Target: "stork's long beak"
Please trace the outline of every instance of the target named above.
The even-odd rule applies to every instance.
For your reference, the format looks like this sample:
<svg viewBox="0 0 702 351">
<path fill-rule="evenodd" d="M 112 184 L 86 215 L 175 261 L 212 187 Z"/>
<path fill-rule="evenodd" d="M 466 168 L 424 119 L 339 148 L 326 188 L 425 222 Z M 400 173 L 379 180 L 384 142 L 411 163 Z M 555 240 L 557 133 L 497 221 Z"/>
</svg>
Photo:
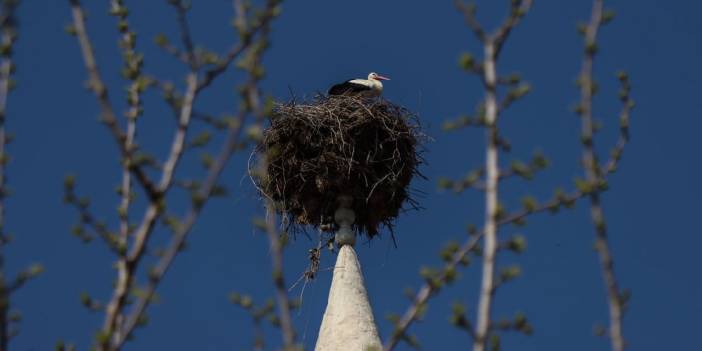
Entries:
<svg viewBox="0 0 702 351">
<path fill-rule="evenodd" d="M 390 80 L 390 78 L 378 75 L 377 75 L 376 79 L 379 80 Z"/>
</svg>

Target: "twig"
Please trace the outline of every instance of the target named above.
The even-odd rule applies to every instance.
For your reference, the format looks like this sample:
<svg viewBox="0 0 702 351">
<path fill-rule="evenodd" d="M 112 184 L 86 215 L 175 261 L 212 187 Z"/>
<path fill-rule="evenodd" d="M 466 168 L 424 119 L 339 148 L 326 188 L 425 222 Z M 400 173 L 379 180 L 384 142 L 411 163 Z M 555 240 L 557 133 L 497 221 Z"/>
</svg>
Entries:
<svg viewBox="0 0 702 351">
<path fill-rule="evenodd" d="M 109 231 L 109 230 L 105 224 L 99 220 L 97 220 L 91 212 L 88 203 L 84 203 L 83 200 L 77 198 L 75 194 L 72 186 L 66 189 L 65 197 L 65 201 L 74 207 L 78 213 L 81 224 L 80 233 L 82 233 L 83 229 L 82 225 L 88 225 L 92 230 L 93 234 L 103 239 L 110 249 L 119 255 L 120 242 L 118 237 Z"/>
<path fill-rule="evenodd" d="M 156 37 L 156 42 L 158 46 L 181 62 L 185 64 L 189 64 L 189 57 L 186 53 L 182 52 L 179 48 L 169 42 L 166 36 L 162 34 Z"/>
<path fill-rule="evenodd" d="M 178 23 L 180 27 L 181 40 L 185 47 L 185 51 L 187 56 L 187 62 L 190 66 L 193 71 L 197 69 L 199 64 L 196 57 L 195 53 L 195 49 L 187 19 L 187 5 L 179 1 L 174 1 L 170 3 L 176 8 L 177 14 Z"/>
<path fill-rule="evenodd" d="M 616 171 L 619 162 L 623 154 L 625 146 L 626 146 L 629 140 L 629 125 L 630 113 L 634 106 L 634 102 L 630 96 L 630 85 L 628 75 L 621 71 L 618 75 L 621 86 L 620 95 L 620 99 L 623 105 L 620 114 L 620 131 L 618 140 L 610 153 L 610 158 L 602 169 L 601 172 L 608 175 Z"/>
<path fill-rule="evenodd" d="M 532 5 L 532 0 L 517 0 L 511 2 L 511 12 L 495 33 L 491 35 L 493 41 L 495 46 L 494 54 L 496 59 L 500 56 L 501 50 L 511 31 L 520 21 L 530 9 Z"/>
<path fill-rule="evenodd" d="M 485 42 L 486 38 L 485 32 L 481 25 L 475 16 L 476 14 L 476 7 L 474 3 L 466 3 L 462 0 L 455 0 L 454 3 L 458 10 L 464 15 L 466 23 L 474 33 L 478 39 L 481 43 Z"/>
<path fill-rule="evenodd" d="M 594 224 L 596 233 L 595 248 L 599 255 L 602 273 L 607 292 L 609 311 L 609 335 L 613 351 L 624 351 L 624 339 L 622 331 L 623 299 L 620 293 L 619 286 L 614 272 L 612 255 L 607 238 L 607 229 L 600 197 L 600 185 L 604 180 L 595 152 L 592 104 L 594 91 L 593 72 L 594 57 L 597 51 L 597 35 L 603 20 L 603 0 L 594 0 L 591 15 L 590 21 L 585 30 L 585 48 L 580 77 L 580 86 L 581 100 L 579 108 L 582 124 L 581 137 L 583 148 L 582 160 L 587 181 L 592 190 L 589 194 L 592 220 Z M 629 104 L 626 104 L 625 112 L 628 119 Z M 622 136 L 624 143 L 628 135 L 623 132 Z M 610 169 L 609 165 L 606 170 Z"/>
<path fill-rule="evenodd" d="M 186 92 L 181 110 L 176 133 L 174 137 L 169 156 L 164 164 L 162 176 L 158 186 L 158 191 L 162 193 L 168 190 L 172 183 L 173 176 L 177 165 L 181 158 L 184 149 L 187 131 L 189 126 L 194 102 L 197 92 L 198 80 L 196 72 L 190 72 L 186 79 L 187 85 Z"/>
</svg>

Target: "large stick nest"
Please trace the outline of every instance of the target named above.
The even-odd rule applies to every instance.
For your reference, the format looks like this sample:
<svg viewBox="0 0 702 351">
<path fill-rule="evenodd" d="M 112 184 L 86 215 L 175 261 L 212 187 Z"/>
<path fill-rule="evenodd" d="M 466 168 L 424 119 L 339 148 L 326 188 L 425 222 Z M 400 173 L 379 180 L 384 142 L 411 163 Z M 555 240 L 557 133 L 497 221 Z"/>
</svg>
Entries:
<svg viewBox="0 0 702 351">
<path fill-rule="evenodd" d="M 278 211 L 288 218 L 291 224 L 299 226 L 309 225 L 328 231 L 336 228 L 333 219 L 339 195 L 350 195 L 353 199 L 352 208 L 356 215 L 355 229 L 359 233 L 365 233 L 371 238 L 378 233 L 382 224 L 392 232 L 392 223 L 406 204 L 415 209 L 417 204 L 411 197 L 409 185 L 414 175 L 420 175 L 417 169 L 422 162 L 420 152 L 423 139 L 416 116 L 407 109 L 380 98 L 367 98 L 356 96 L 319 96 L 310 101 L 301 103 L 294 101 L 276 106 L 272 114 L 270 127 L 264 132 L 263 139 L 257 150 L 266 166 L 263 174 L 258 179 L 258 187 L 263 194 L 274 201 Z"/>
</svg>

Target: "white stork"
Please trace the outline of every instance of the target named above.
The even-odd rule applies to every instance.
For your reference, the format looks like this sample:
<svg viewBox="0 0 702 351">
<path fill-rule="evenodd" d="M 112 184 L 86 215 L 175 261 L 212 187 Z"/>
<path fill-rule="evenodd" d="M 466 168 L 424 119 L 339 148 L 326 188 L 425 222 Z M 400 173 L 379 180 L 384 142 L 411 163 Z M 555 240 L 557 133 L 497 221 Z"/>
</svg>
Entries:
<svg viewBox="0 0 702 351">
<path fill-rule="evenodd" d="M 368 79 L 355 79 L 349 80 L 331 87 L 328 92 L 329 95 L 353 95 L 376 96 L 380 96 L 382 92 L 383 88 L 382 80 L 391 80 L 388 78 L 380 75 L 372 71 L 368 76 Z"/>
</svg>

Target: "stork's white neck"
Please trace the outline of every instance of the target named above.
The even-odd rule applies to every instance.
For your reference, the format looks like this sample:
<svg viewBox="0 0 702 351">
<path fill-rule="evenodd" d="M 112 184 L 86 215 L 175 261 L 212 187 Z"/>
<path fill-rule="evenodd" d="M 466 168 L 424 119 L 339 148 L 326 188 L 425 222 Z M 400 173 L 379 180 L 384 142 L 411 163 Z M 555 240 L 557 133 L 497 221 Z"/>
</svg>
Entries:
<svg viewBox="0 0 702 351">
<path fill-rule="evenodd" d="M 383 85 L 381 81 L 379 80 L 374 79 L 370 79 L 368 80 L 372 89 L 379 92 L 382 92 L 383 88 Z"/>
</svg>

